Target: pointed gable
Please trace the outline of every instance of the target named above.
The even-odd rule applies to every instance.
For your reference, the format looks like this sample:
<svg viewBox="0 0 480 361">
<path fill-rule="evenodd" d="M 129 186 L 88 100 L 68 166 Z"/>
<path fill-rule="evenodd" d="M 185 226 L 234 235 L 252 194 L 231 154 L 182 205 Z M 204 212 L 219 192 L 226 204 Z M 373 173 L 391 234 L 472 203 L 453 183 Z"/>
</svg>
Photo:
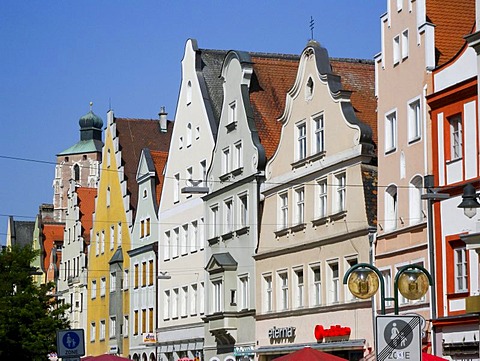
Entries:
<svg viewBox="0 0 480 361">
<path fill-rule="evenodd" d="M 79 219 L 81 227 L 82 236 L 87 245 L 90 244 L 90 232 L 93 226 L 93 215 L 95 208 L 95 198 L 97 194 L 97 189 L 93 188 L 80 187 L 76 190 L 78 197 L 79 215 Z"/>
<path fill-rule="evenodd" d="M 168 152 L 162 151 L 151 151 L 151 155 L 156 175 L 155 182 L 156 204 L 159 206 L 162 193 L 164 181 L 164 171 L 168 157 Z"/>
<path fill-rule="evenodd" d="M 135 213 L 138 197 L 138 185 L 135 177 L 137 170 L 138 163 L 142 149 L 147 148 L 160 151 L 168 152 L 170 144 L 173 125 L 171 121 L 167 122 L 167 132 L 161 132 L 158 120 L 133 119 L 129 118 L 115 118 L 117 134 L 119 141 L 119 149 L 121 150 L 122 164 L 124 167 L 124 176 L 127 183 L 127 190 L 130 197 L 130 206 L 133 211 L 133 218 L 135 217 Z"/>
<path fill-rule="evenodd" d="M 205 268 L 209 273 L 214 273 L 226 271 L 236 270 L 238 265 L 237 261 L 233 257 L 228 251 L 224 253 L 217 253 L 212 255 Z"/>
</svg>

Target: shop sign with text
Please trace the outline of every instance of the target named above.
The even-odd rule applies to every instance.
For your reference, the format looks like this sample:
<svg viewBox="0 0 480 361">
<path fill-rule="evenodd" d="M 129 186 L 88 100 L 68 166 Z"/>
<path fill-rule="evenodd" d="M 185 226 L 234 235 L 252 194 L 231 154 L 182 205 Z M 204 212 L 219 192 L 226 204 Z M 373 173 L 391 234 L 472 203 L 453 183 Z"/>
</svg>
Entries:
<svg viewBox="0 0 480 361">
<path fill-rule="evenodd" d="M 275 327 L 271 328 L 268 332 L 268 337 L 271 339 L 284 339 L 291 338 L 295 337 L 295 327 L 290 326 L 288 327 L 279 328 Z"/>
<path fill-rule="evenodd" d="M 322 341 L 325 339 L 333 339 L 337 340 L 342 339 L 348 339 L 351 333 L 350 327 L 343 327 L 339 325 L 333 325 L 326 329 L 323 325 L 316 325 L 314 331 L 315 337 L 318 341 Z"/>
</svg>

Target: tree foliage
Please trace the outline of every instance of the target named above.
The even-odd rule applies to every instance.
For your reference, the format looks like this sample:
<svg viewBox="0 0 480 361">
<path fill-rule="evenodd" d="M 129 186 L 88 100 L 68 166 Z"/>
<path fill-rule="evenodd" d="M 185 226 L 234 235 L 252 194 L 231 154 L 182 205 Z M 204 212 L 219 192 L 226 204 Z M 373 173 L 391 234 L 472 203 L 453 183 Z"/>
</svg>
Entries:
<svg viewBox="0 0 480 361">
<path fill-rule="evenodd" d="M 32 276 L 35 270 L 31 265 L 37 254 L 32 247 L 19 247 L 5 248 L 0 254 L 0 360 L 47 360 L 48 353 L 56 351 L 56 330 L 69 328 L 65 313 L 69 305 L 62 305 L 52 294 L 54 287 L 53 283 L 44 284 L 39 286 L 34 283 Z"/>
</svg>

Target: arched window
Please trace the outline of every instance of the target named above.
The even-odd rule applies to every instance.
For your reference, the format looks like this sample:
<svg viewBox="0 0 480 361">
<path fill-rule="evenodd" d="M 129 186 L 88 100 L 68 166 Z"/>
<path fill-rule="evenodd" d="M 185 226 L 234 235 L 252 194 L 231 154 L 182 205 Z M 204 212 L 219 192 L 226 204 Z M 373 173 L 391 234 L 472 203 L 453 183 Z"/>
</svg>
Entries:
<svg viewBox="0 0 480 361">
<path fill-rule="evenodd" d="M 188 81 L 187 86 L 187 105 L 191 103 L 192 99 L 192 86 L 191 81 Z"/>
<path fill-rule="evenodd" d="M 312 78 L 310 76 L 309 79 L 307 81 L 305 91 L 305 96 L 306 100 L 308 100 L 312 98 L 314 89 L 314 83 Z"/>
<path fill-rule="evenodd" d="M 75 164 L 73 168 L 74 178 L 75 181 L 79 181 L 80 179 L 80 168 L 78 164 Z"/>
<path fill-rule="evenodd" d="M 395 230 L 397 227 L 398 200 L 397 193 L 397 185 L 391 185 L 386 189 L 385 196 L 385 221 L 384 219 L 385 228 L 384 226 L 385 231 Z"/>
<path fill-rule="evenodd" d="M 410 224 L 415 224 L 420 223 L 423 219 L 423 210 L 421 197 L 422 193 L 422 176 L 416 176 L 410 181 L 409 192 L 409 212 Z"/>
<path fill-rule="evenodd" d="M 191 146 L 192 142 L 192 124 L 190 123 L 188 123 L 187 127 L 186 144 L 187 147 Z"/>
</svg>

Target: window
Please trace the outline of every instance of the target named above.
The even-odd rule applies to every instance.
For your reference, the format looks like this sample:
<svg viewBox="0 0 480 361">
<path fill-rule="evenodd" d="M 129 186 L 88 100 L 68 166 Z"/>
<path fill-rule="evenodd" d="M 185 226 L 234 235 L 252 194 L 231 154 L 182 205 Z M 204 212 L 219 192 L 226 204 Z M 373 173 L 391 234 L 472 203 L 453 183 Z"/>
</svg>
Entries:
<svg viewBox="0 0 480 361">
<path fill-rule="evenodd" d="M 180 243 L 179 234 L 179 229 L 178 227 L 173 230 L 172 249 L 172 257 L 175 258 L 179 256 Z"/>
<path fill-rule="evenodd" d="M 420 100 L 417 99 L 408 105 L 408 121 L 409 129 L 408 127 L 409 138 L 409 142 L 412 142 L 421 138 L 421 121 L 420 104 Z"/>
<path fill-rule="evenodd" d="M 107 168 L 110 168 L 111 164 L 111 151 L 109 148 L 107 151 L 107 156 L 106 158 Z"/>
<path fill-rule="evenodd" d="M 142 262 L 142 287 L 145 287 L 147 283 L 147 264 L 146 262 Z"/>
<path fill-rule="evenodd" d="M 329 263 L 330 279 L 329 299 L 331 303 L 335 303 L 339 302 L 339 267 L 338 262 L 331 262 L 333 263 Z"/>
<path fill-rule="evenodd" d="M 305 100 L 309 100 L 312 98 L 314 89 L 314 83 L 312 78 L 310 77 L 309 77 L 306 83 L 305 88 Z"/>
<path fill-rule="evenodd" d="M 236 143 L 235 143 L 234 147 L 235 155 L 235 160 L 234 158 L 235 163 L 234 165 L 235 169 L 238 169 L 243 167 L 243 157 L 242 142 L 240 141 Z"/>
<path fill-rule="evenodd" d="M 205 245 L 204 228 L 204 217 L 200 218 L 198 226 L 199 227 L 198 238 L 199 247 L 200 249 L 204 249 Z"/>
<path fill-rule="evenodd" d="M 111 192 L 110 187 L 107 187 L 106 194 L 106 206 L 109 207 L 110 207 L 111 199 Z"/>
<path fill-rule="evenodd" d="M 104 254 L 105 248 L 105 232 L 103 229 L 100 235 L 100 251 L 103 255 Z"/>
<path fill-rule="evenodd" d="M 101 320 L 100 323 L 100 332 L 99 339 L 101 340 L 105 340 L 106 327 L 106 323 L 105 320 Z"/>
<path fill-rule="evenodd" d="M 320 218 L 326 217 L 327 213 L 327 179 L 323 179 L 318 181 L 318 200 L 317 213 L 317 217 Z"/>
<path fill-rule="evenodd" d="M 115 239 L 115 227 L 113 226 L 111 226 L 110 231 L 110 250 L 112 250 L 114 249 Z"/>
<path fill-rule="evenodd" d="M 294 271 L 295 279 L 295 304 L 296 308 L 302 308 L 304 305 L 304 274 L 303 269 L 299 269 Z"/>
<path fill-rule="evenodd" d="M 110 292 L 115 292 L 116 288 L 116 271 L 110 273 Z"/>
<path fill-rule="evenodd" d="M 96 338 L 96 326 L 95 322 L 92 322 L 90 325 L 90 342 L 95 342 Z"/>
<path fill-rule="evenodd" d="M 385 269 L 387 270 L 381 270 L 381 273 L 384 280 L 385 292 L 385 297 L 387 298 L 391 298 L 392 296 L 392 284 L 391 273 L 390 269 Z M 390 301 L 386 301 L 385 306 L 390 307 L 393 303 Z"/>
<path fill-rule="evenodd" d="M 140 265 L 136 264 L 134 266 L 134 288 L 136 289 L 138 288 L 139 274 L 139 266 Z"/>
<path fill-rule="evenodd" d="M 188 167 L 186 170 L 186 178 L 187 186 L 193 186 L 193 181 L 192 183 L 193 177 L 193 169 L 192 167 Z"/>
<path fill-rule="evenodd" d="M 101 278 L 100 289 L 100 296 L 103 297 L 105 296 L 106 292 L 106 278 L 104 277 Z"/>
<path fill-rule="evenodd" d="M 389 231 L 397 229 L 397 216 L 398 208 L 397 189 L 397 185 L 391 185 L 386 189 L 385 196 L 385 221 L 384 219 L 385 228 L 384 226 L 385 231 Z"/>
<path fill-rule="evenodd" d="M 306 158 L 306 141 L 307 143 L 306 134 L 306 124 L 304 123 L 300 123 L 302 124 L 297 125 L 297 160 L 302 160 Z"/>
<path fill-rule="evenodd" d="M 455 277 L 455 292 L 468 292 L 468 281 L 467 254 L 466 249 L 463 245 L 463 247 L 459 247 L 454 249 L 454 255 Z"/>
<path fill-rule="evenodd" d="M 409 53 L 409 38 L 408 29 L 407 29 L 402 32 L 402 41 L 401 45 L 402 51 L 402 58 L 403 60 L 407 58 Z"/>
<path fill-rule="evenodd" d="M 212 282 L 213 290 L 213 302 L 212 306 L 213 308 L 212 310 L 214 313 L 223 311 L 222 310 L 222 299 L 223 299 L 222 295 L 223 289 L 222 280 L 216 280 Z"/>
<path fill-rule="evenodd" d="M 92 280 L 91 283 L 91 299 L 95 299 L 97 295 L 97 284 L 96 280 Z"/>
<path fill-rule="evenodd" d="M 396 135 L 397 121 L 396 112 L 391 112 L 393 113 L 388 114 L 385 119 L 385 152 L 388 152 L 392 151 L 396 149 L 396 141 L 397 143 Z"/>
<path fill-rule="evenodd" d="M 190 147 L 192 143 L 192 124 L 190 123 L 188 123 L 187 127 L 186 144 L 187 147 Z"/>
<path fill-rule="evenodd" d="M 336 204 L 337 210 L 338 212 L 342 212 L 346 210 L 346 173 L 342 173 L 335 176 L 336 180 L 336 191 L 337 195 Z"/>
<path fill-rule="evenodd" d="M 118 244 L 122 244 L 122 226 L 121 222 L 119 222 L 117 228 L 117 242 Z"/>
<path fill-rule="evenodd" d="M 248 309 L 249 304 L 248 299 L 249 295 L 248 288 L 248 275 L 244 275 L 239 278 L 240 299 L 240 309 Z"/>
<path fill-rule="evenodd" d="M 154 267 L 154 262 L 153 260 L 149 260 L 149 271 L 148 273 L 149 285 L 153 285 L 154 283 L 154 276 L 155 272 Z"/>
<path fill-rule="evenodd" d="M 226 174 L 230 172 L 230 149 L 229 147 L 222 149 L 222 174 Z"/>
<path fill-rule="evenodd" d="M 179 290 L 180 289 L 177 288 L 173 289 L 172 310 L 172 318 L 178 318 L 179 300 Z"/>
<path fill-rule="evenodd" d="M 163 312 L 163 316 L 164 320 L 166 320 L 170 318 L 170 290 L 165 290 L 164 293 Z"/>
<path fill-rule="evenodd" d="M 186 100 L 188 106 L 191 103 L 192 99 L 192 84 L 190 80 L 189 80 L 187 84 L 187 89 Z"/>
<path fill-rule="evenodd" d="M 206 160 L 202 160 L 200 163 L 201 172 L 202 178 L 202 182 L 201 186 L 206 187 L 207 185 L 207 167 Z"/>
<path fill-rule="evenodd" d="M 115 316 L 111 316 L 110 318 L 109 333 L 109 338 L 114 338 L 116 334 L 116 318 Z"/>
<path fill-rule="evenodd" d="M 462 145 L 463 141 L 462 126 L 462 120 L 461 115 L 456 115 L 448 119 L 450 126 L 450 146 L 451 150 L 450 159 L 454 160 L 462 158 Z"/>
<path fill-rule="evenodd" d="M 358 264 L 358 262 L 357 258 L 350 258 L 346 260 L 346 268 L 349 269 L 357 264 Z M 346 292 L 349 296 L 349 300 L 352 301 L 356 300 L 356 297 L 349 291 L 348 287 L 345 287 Z"/>
<path fill-rule="evenodd" d="M 192 221 L 190 229 L 190 252 L 194 252 L 199 248 L 198 241 L 199 243 L 198 234 L 198 222 L 196 221 Z"/>
<path fill-rule="evenodd" d="M 179 175 L 178 173 L 174 175 L 174 186 L 173 193 L 174 203 L 175 203 L 179 202 L 180 190 L 180 173 Z"/>
<path fill-rule="evenodd" d="M 322 114 L 314 118 L 314 153 L 320 153 L 325 151 L 325 138 L 324 119 L 324 115 Z"/>
<path fill-rule="evenodd" d="M 218 225 L 218 205 L 214 205 L 216 206 L 212 206 L 210 212 L 210 237 L 213 238 L 218 236 L 217 223 Z"/>
<path fill-rule="evenodd" d="M 128 269 L 126 269 L 124 270 L 123 285 L 123 290 L 128 290 L 129 284 L 129 273 Z"/>
<path fill-rule="evenodd" d="M 395 65 L 399 63 L 400 61 L 400 36 L 398 35 L 393 38 L 393 64 Z"/>
<path fill-rule="evenodd" d="M 284 193 L 279 196 L 280 204 L 280 219 L 279 226 L 280 224 L 280 229 L 284 229 L 288 227 L 288 193 Z"/>
<path fill-rule="evenodd" d="M 98 233 L 96 233 L 95 241 L 96 245 L 95 244 L 96 252 L 96 256 L 98 256 L 100 252 L 100 234 Z"/>
<path fill-rule="evenodd" d="M 192 283 L 191 288 L 190 307 L 190 314 L 192 315 L 196 315 L 197 313 L 198 296 L 198 292 L 197 285 Z"/>
<path fill-rule="evenodd" d="M 296 202 L 296 223 L 298 224 L 302 224 L 304 223 L 304 219 L 305 199 L 304 189 L 303 187 L 295 190 Z"/>
<path fill-rule="evenodd" d="M 195 129 L 195 140 L 198 140 L 200 137 L 200 128 L 198 125 Z"/>
<path fill-rule="evenodd" d="M 247 194 L 244 194 L 239 196 L 239 215 L 240 227 L 242 228 L 247 226 L 248 224 L 248 198 Z"/>
<path fill-rule="evenodd" d="M 181 253 L 182 255 L 186 255 L 188 251 L 188 245 L 189 239 L 188 241 L 189 235 L 188 224 L 186 224 L 182 226 L 181 245 Z"/>
<path fill-rule="evenodd" d="M 321 305 L 321 271 L 320 264 L 315 264 L 317 265 L 313 265 L 310 267 L 311 281 L 311 293 L 310 291 L 311 297 L 311 303 L 313 306 L 317 306 Z"/>
<path fill-rule="evenodd" d="M 149 315 L 148 332 L 151 333 L 153 332 L 154 322 L 154 309 L 150 307 L 148 311 Z"/>
<path fill-rule="evenodd" d="M 224 233 L 229 233 L 233 231 L 233 204 L 232 199 L 229 199 L 224 202 L 224 212 L 225 216 L 224 223 Z"/>
<path fill-rule="evenodd" d="M 147 311 L 146 309 L 142 309 L 142 323 L 141 330 L 142 328 L 142 333 L 146 333 L 147 327 Z"/>
<path fill-rule="evenodd" d="M 272 281 L 272 277 L 269 273 L 269 275 L 264 275 L 263 277 L 264 283 L 263 281 L 264 287 L 264 303 L 263 301 L 264 308 L 264 312 L 269 312 L 273 311 L 273 294 Z"/>
<path fill-rule="evenodd" d="M 179 148 L 180 150 L 183 149 L 184 141 L 183 143 L 183 138 L 181 135 L 179 138 Z"/>
<path fill-rule="evenodd" d="M 200 293 L 199 302 L 200 303 L 199 308 L 200 314 L 204 314 L 205 310 L 204 297 L 204 284 L 202 281 L 200 284 L 200 290 L 199 295 Z"/>
<path fill-rule="evenodd" d="M 410 224 L 417 224 L 423 220 L 423 213 L 421 196 L 422 194 L 422 176 L 416 176 L 411 180 L 409 188 L 409 211 Z"/>
<path fill-rule="evenodd" d="M 129 331 L 129 316 L 127 315 L 124 316 L 124 321 L 123 326 L 124 330 L 123 331 L 124 337 L 128 337 Z M 122 325 L 121 326 L 122 328 Z"/>
<path fill-rule="evenodd" d="M 237 121 L 237 114 L 236 101 L 234 101 L 229 104 L 228 115 L 228 122 L 229 124 L 234 123 Z"/>
<path fill-rule="evenodd" d="M 170 231 L 166 231 L 164 235 L 164 260 L 168 260 L 170 257 L 171 240 L 170 237 Z"/>
<path fill-rule="evenodd" d="M 74 178 L 75 181 L 79 181 L 80 179 L 80 168 L 78 164 L 75 164 L 73 168 Z"/>
<path fill-rule="evenodd" d="M 139 319 L 138 310 L 134 310 L 134 335 L 138 335 L 139 327 Z"/>
<path fill-rule="evenodd" d="M 147 218 L 145 221 L 145 235 L 146 237 L 150 236 L 150 231 L 151 227 L 150 225 L 151 221 L 150 223 L 150 218 Z"/>
<path fill-rule="evenodd" d="M 403 0 L 396 0 L 397 10 L 397 11 L 401 11 L 403 7 Z"/>
<path fill-rule="evenodd" d="M 182 287 L 182 292 L 181 297 L 182 295 L 181 302 L 181 315 L 182 317 L 186 317 L 188 313 L 188 288 L 189 287 L 186 286 Z"/>
<path fill-rule="evenodd" d="M 278 273 L 279 293 L 279 309 L 282 310 L 287 310 L 288 308 L 288 274 L 286 271 L 282 271 L 284 272 Z"/>
</svg>

